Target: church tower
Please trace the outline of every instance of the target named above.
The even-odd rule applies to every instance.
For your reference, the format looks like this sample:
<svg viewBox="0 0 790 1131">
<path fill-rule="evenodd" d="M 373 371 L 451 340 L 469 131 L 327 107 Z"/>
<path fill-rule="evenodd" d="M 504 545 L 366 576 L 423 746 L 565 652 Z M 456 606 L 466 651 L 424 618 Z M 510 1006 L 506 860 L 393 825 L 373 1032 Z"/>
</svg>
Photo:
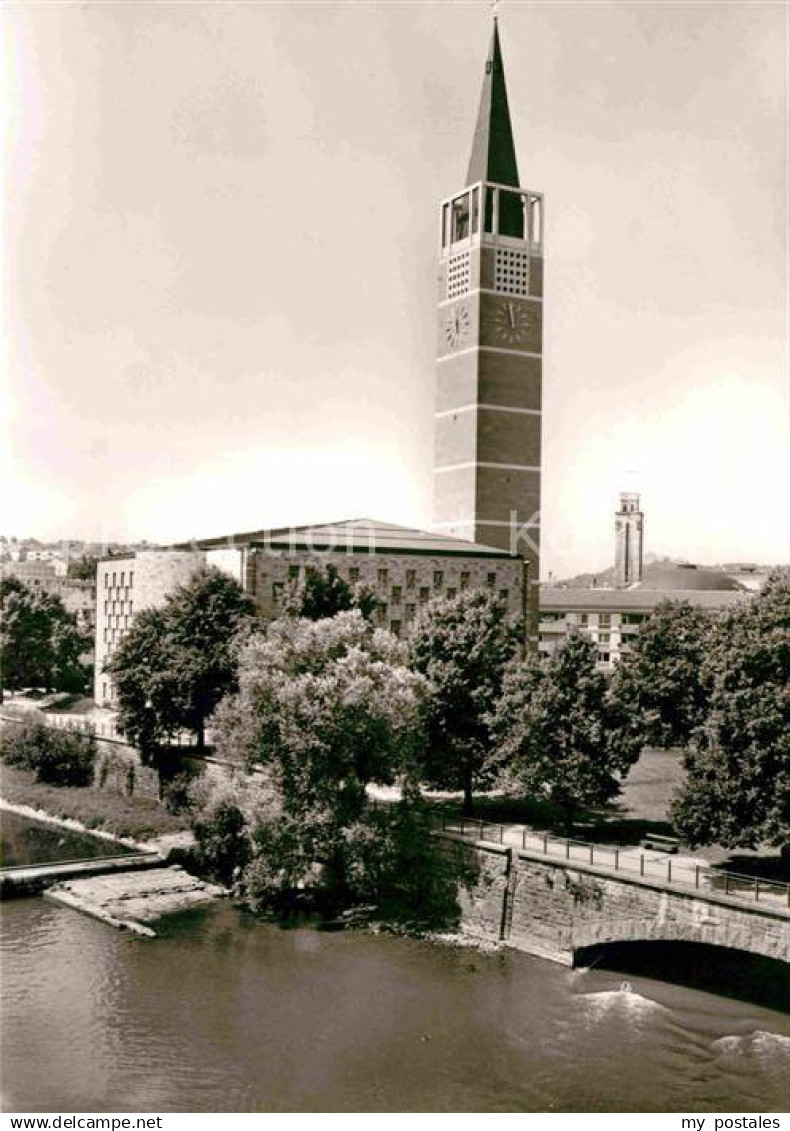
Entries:
<svg viewBox="0 0 790 1131">
<path fill-rule="evenodd" d="M 529 561 L 530 601 L 534 620 L 539 572 L 539 535 L 542 383 L 543 195 L 520 186 L 497 23 L 495 18 L 465 186 L 441 204 L 438 293 L 437 405 L 435 431 L 434 526 L 441 532 L 515 552 Z"/>
<path fill-rule="evenodd" d="M 620 496 L 619 508 L 615 515 L 615 570 L 614 583 L 619 589 L 643 580 L 643 513 L 640 509 L 640 495 L 632 492 L 622 492 Z"/>
</svg>

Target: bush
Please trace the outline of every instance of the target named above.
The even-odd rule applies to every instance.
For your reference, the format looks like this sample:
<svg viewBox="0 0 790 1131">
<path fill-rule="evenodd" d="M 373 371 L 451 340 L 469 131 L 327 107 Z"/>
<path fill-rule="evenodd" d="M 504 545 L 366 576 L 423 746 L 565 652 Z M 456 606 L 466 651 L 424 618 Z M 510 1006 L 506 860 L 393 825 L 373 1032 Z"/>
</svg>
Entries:
<svg viewBox="0 0 790 1131">
<path fill-rule="evenodd" d="M 250 859 L 250 848 L 244 815 L 238 806 L 229 801 L 222 800 L 195 821 L 194 829 L 201 869 L 225 885 L 230 885 L 237 869 L 243 869 Z"/>
<path fill-rule="evenodd" d="M 34 770 L 37 781 L 59 786 L 87 786 L 93 783 L 96 755 L 96 740 L 92 734 L 73 731 L 56 731 L 35 720 L 27 720 L 18 727 L 9 727 L 0 740 L 0 756 L 6 763 Z"/>
</svg>

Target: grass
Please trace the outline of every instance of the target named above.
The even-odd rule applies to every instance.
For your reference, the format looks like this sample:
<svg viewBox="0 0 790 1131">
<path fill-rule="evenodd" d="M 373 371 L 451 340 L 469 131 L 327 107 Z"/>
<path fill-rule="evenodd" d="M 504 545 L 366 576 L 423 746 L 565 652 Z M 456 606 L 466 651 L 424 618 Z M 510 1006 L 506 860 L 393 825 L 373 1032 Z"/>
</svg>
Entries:
<svg viewBox="0 0 790 1131">
<path fill-rule="evenodd" d="M 7 803 L 24 805 L 41 810 L 54 817 L 76 819 L 88 828 L 96 828 L 116 836 L 142 840 L 182 831 L 189 827 L 188 818 L 183 815 L 172 815 L 154 799 L 141 796 L 127 797 L 114 792 L 98 790 L 94 787 L 58 787 L 36 782 L 33 772 L 22 768 L 3 765 L 0 781 L 0 794 Z"/>
</svg>

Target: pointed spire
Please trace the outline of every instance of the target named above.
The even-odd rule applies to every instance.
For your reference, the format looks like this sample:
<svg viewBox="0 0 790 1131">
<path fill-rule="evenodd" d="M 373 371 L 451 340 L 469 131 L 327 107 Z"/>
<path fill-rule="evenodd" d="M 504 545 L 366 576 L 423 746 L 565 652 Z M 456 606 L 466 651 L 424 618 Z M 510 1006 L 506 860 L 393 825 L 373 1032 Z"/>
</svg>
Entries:
<svg viewBox="0 0 790 1131">
<path fill-rule="evenodd" d="M 518 187 L 519 183 L 517 164 L 512 132 L 497 21 L 495 15 L 491 43 L 486 64 L 477 122 L 467 176 L 466 183 L 471 184 L 480 181 L 488 181 Z"/>
</svg>

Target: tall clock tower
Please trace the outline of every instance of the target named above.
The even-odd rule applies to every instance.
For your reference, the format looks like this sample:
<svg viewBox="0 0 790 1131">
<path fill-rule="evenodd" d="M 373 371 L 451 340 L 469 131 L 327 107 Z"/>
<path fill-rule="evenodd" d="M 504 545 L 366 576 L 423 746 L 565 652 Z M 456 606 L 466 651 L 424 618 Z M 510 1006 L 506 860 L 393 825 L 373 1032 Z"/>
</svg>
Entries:
<svg viewBox="0 0 790 1131">
<path fill-rule="evenodd" d="M 434 526 L 444 533 L 515 551 L 529 562 L 530 596 L 534 624 L 539 570 L 543 284 L 543 196 L 520 186 L 497 23 L 495 19 L 465 187 L 441 203 L 438 312 L 437 403 L 435 434 Z"/>
</svg>

